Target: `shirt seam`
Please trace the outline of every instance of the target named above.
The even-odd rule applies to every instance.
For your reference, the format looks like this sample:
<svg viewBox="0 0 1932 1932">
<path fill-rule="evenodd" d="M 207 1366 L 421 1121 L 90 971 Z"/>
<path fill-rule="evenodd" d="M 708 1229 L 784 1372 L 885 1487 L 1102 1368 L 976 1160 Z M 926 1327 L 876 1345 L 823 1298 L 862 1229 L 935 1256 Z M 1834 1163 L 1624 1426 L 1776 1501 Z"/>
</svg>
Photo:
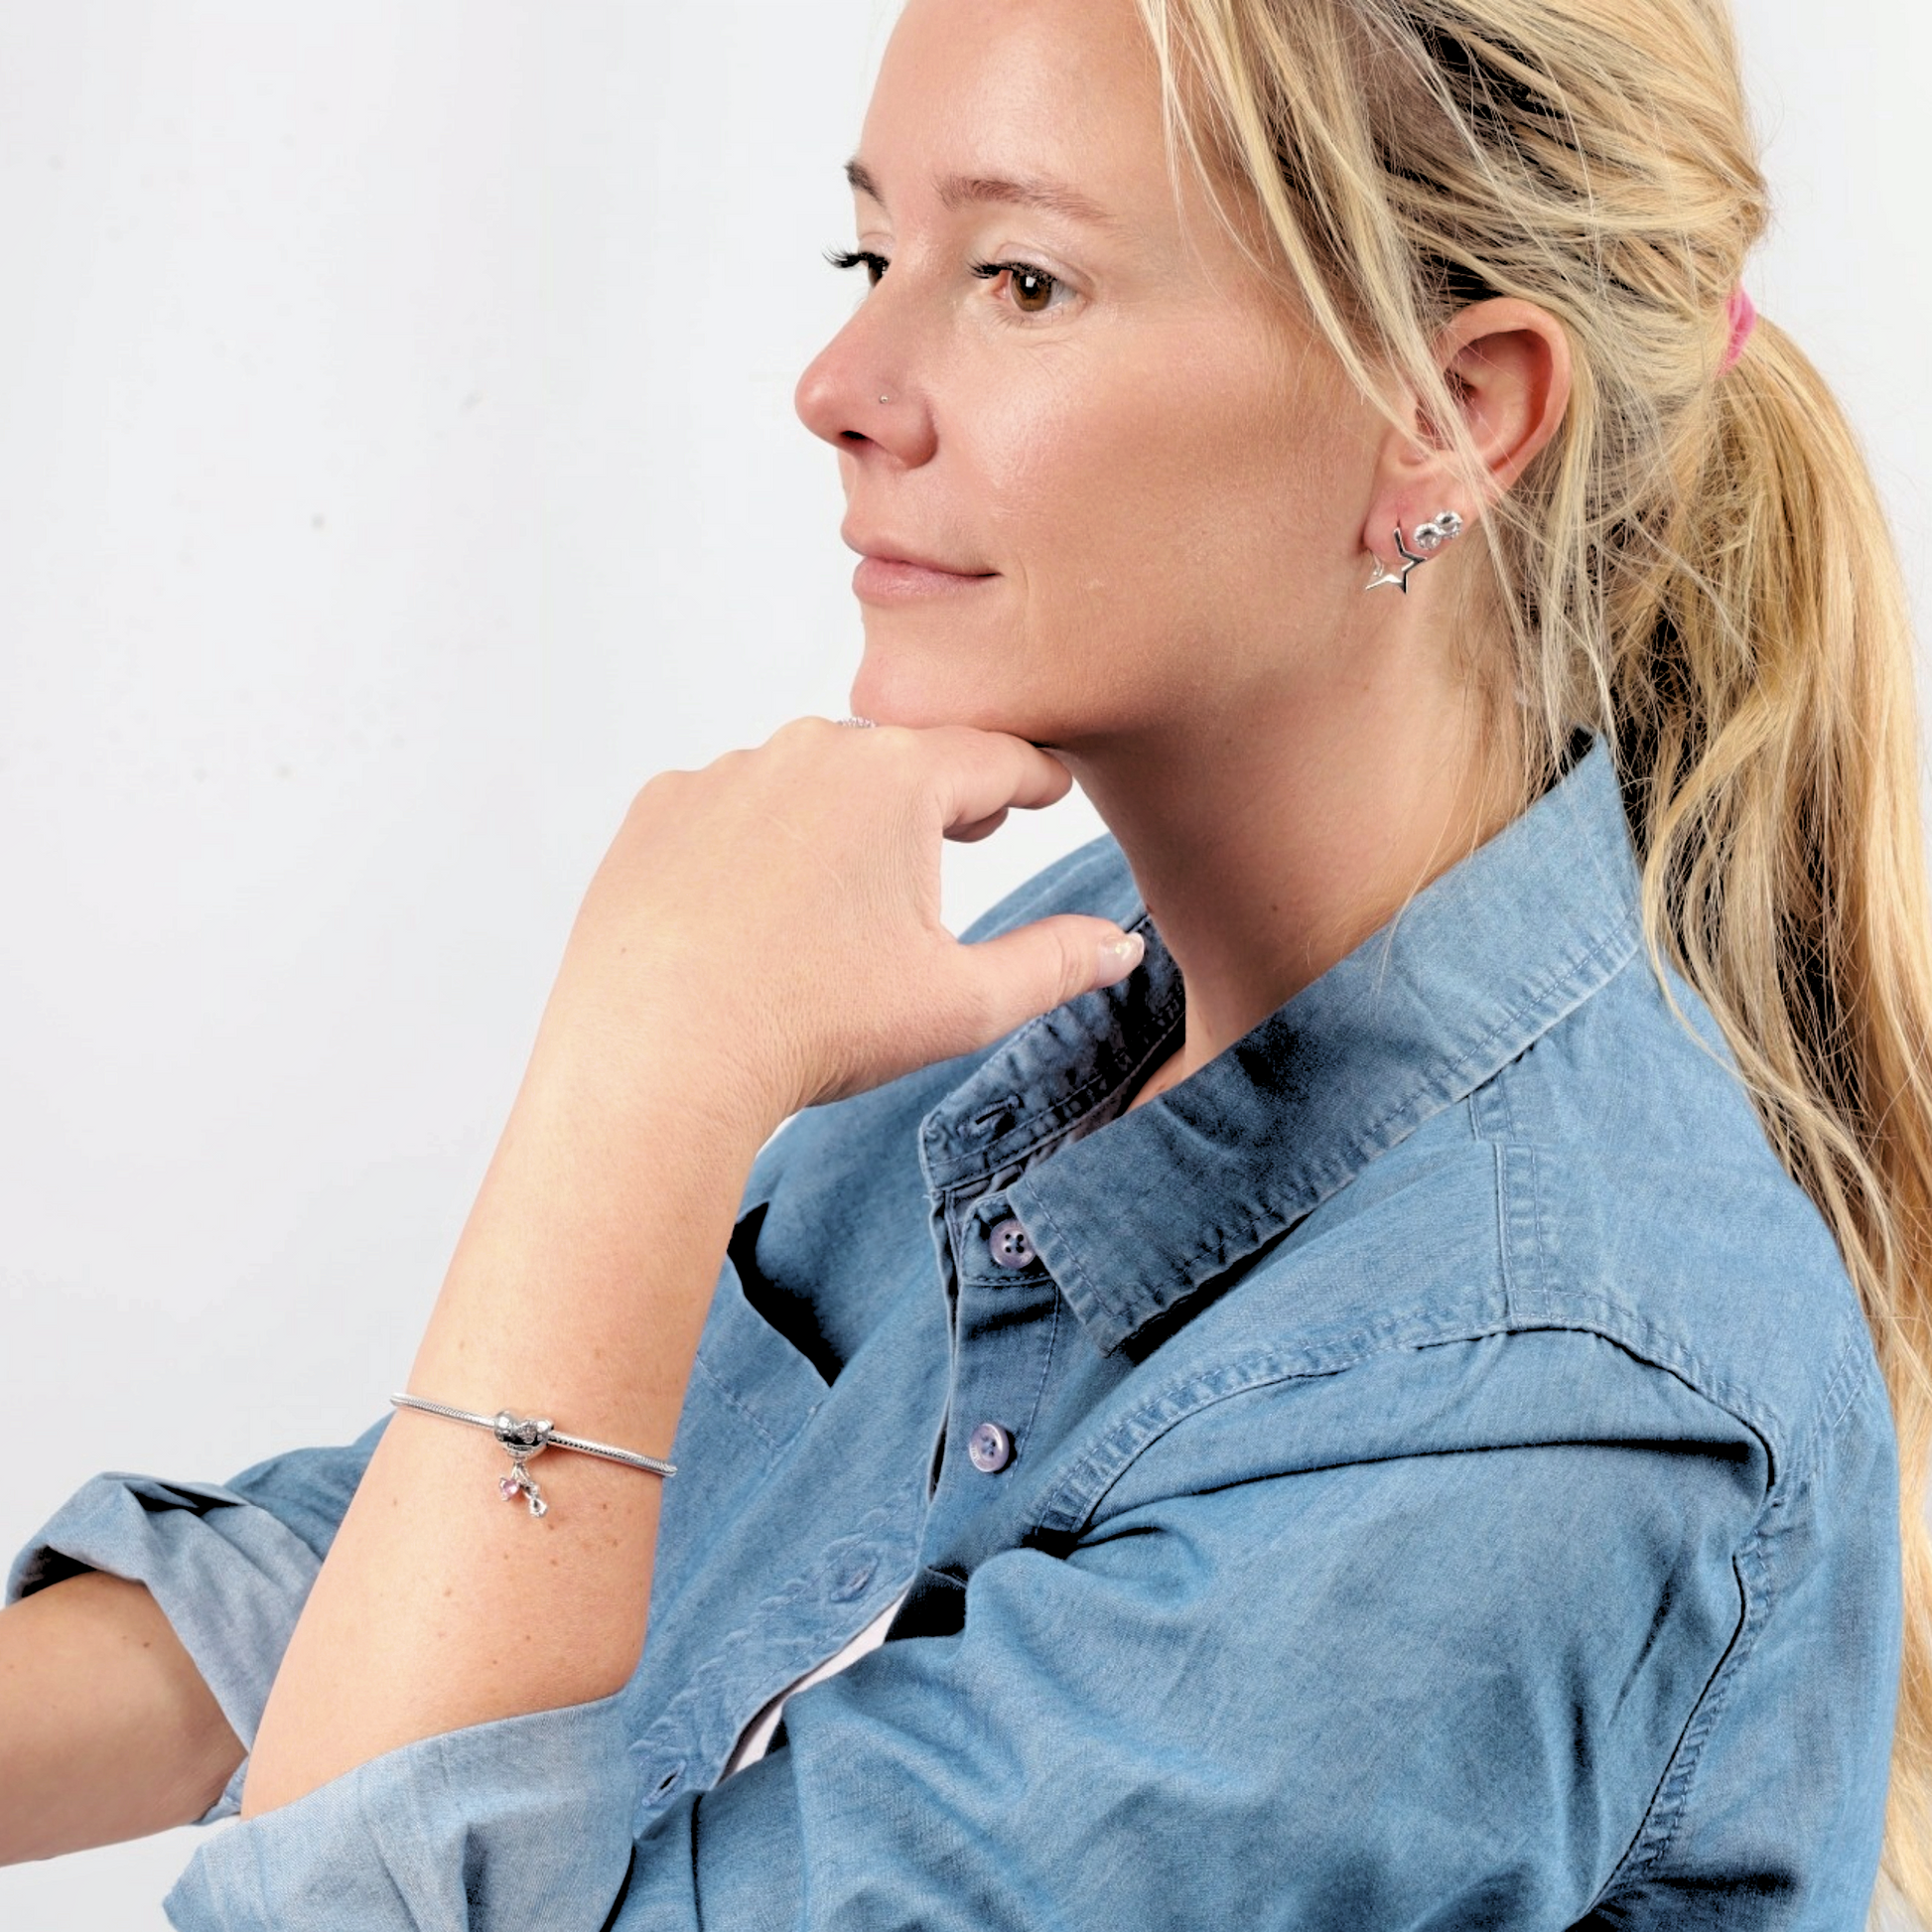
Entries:
<svg viewBox="0 0 1932 1932">
<path fill-rule="evenodd" d="M 783 1446 L 769 1431 L 756 1414 L 706 1361 L 700 1351 L 693 1358 L 694 1369 L 702 1373 L 713 1390 L 736 1412 L 763 1443 L 769 1454 L 776 1455 Z"/>
<path fill-rule="evenodd" d="M 1685 1373 L 1675 1362 L 1647 1353 L 1627 1336 L 1590 1322 L 1505 1319 L 1435 1329 L 1411 1319 L 1353 1333 L 1328 1349 L 1297 1351 L 1262 1349 L 1193 1372 L 1145 1398 L 1078 1457 L 1033 1513 L 1035 1527 L 1045 1535 L 1077 1536 L 1091 1525 L 1104 1500 L 1153 1448 L 1188 1420 L 1230 1399 L 1268 1387 L 1341 1374 L 1402 1349 L 1448 1346 L 1521 1333 L 1562 1332 L 1582 1334 L 1606 1342 L 1648 1368 L 1671 1376 L 1696 1398 L 1737 1423 L 1764 1450 L 1767 1472 L 1759 1519 L 1778 1487 L 1781 1457 L 1762 1425 Z"/>
<path fill-rule="evenodd" d="M 1817 1418 L 1804 1443 L 1802 1455 L 1794 1453 L 1791 1489 L 1809 1480 L 1821 1467 L 1832 1439 L 1858 1397 L 1861 1385 L 1860 1369 L 1863 1363 L 1869 1332 L 1861 1310 L 1856 1320 L 1846 1322 L 1847 1332 L 1817 1408 Z"/>
<path fill-rule="evenodd" d="M 1732 1567 L 1742 1604 L 1737 1624 L 1691 1710 L 1632 1842 L 1589 1906 L 1592 1913 L 1621 1887 L 1654 1873 L 1675 1843 L 1695 1790 L 1709 1739 L 1728 1707 L 1731 1689 L 1751 1656 L 1771 1610 L 1775 1594 L 1763 1550 L 1768 1528 L 1765 1518 L 1773 1504 L 1767 1499 L 1765 1510 L 1733 1556 Z M 1755 1593 L 1747 1571 L 1754 1574 L 1758 1585 Z"/>
<path fill-rule="evenodd" d="M 1742 1606 L 1736 1629 L 1692 1710 L 1631 1843 L 1589 1907 L 1592 1912 L 1619 1888 L 1654 1873 L 1668 1857 L 1692 1805 L 1708 1742 L 1727 1710 L 1732 1688 L 1753 1655 L 1756 1643 L 1776 1604 L 1777 1592 L 1767 1552 L 1779 1519 L 1791 1496 L 1816 1475 L 1829 1440 L 1858 1395 L 1859 1324 L 1854 1322 L 1842 1343 L 1816 1409 L 1816 1421 L 1801 1447 L 1793 1449 L 1787 1473 L 1771 1485 L 1750 1535 L 1740 1544 L 1732 1563 Z"/>
</svg>

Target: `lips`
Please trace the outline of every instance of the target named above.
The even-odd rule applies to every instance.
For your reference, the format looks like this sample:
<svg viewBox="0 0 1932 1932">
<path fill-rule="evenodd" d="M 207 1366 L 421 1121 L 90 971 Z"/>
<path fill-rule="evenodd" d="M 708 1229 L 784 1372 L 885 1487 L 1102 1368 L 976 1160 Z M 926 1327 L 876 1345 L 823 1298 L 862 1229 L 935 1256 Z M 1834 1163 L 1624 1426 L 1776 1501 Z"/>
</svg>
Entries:
<svg viewBox="0 0 1932 1932">
<path fill-rule="evenodd" d="M 962 581 L 977 581 L 994 574 L 985 572 L 963 571 L 955 567 L 891 553 L 862 553 L 863 561 L 894 569 L 919 572 L 930 575 L 955 577 Z"/>
<path fill-rule="evenodd" d="M 847 547 L 858 553 L 865 562 L 971 580 L 980 579 L 997 574 L 959 560 L 926 554 L 916 547 L 887 535 L 846 532 L 842 534 Z"/>
<path fill-rule="evenodd" d="M 874 605 L 901 604 L 968 595 L 996 579 L 999 573 L 974 568 L 958 559 L 930 556 L 887 534 L 844 532 L 845 542 L 862 557 L 851 580 L 854 594 L 863 603 Z"/>
<path fill-rule="evenodd" d="M 872 606 L 901 605 L 973 597 L 998 579 L 995 573 L 966 574 L 900 560 L 870 555 L 863 557 L 853 574 L 852 590 L 861 603 Z"/>
</svg>

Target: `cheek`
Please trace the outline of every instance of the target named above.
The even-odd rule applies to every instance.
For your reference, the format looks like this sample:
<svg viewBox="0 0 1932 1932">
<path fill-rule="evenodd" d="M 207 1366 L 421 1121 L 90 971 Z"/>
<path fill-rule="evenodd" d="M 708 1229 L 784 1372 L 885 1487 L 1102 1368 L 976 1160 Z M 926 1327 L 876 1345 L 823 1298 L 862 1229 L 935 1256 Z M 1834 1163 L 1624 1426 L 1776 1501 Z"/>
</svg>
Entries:
<svg viewBox="0 0 1932 1932">
<path fill-rule="evenodd" d="M 1374 440 L 1336 392 L 1324 392 L 1267 344 L 1236 352 L 1225 316 L 1192 327 L 1097 343 L 1089 354 L 1042 349 L 948 369 L 936 461 L 924 475 L 935 527 L 955 523 L 1005 580 L 989 600 L 966 607 L 866 613 L 867 653 L 854 687 L 853 710 L 903 723 L 974 723 L 1063 744 L 1192 713 L 1244 713 L 1294 698 L 1302 672 L 1346 624 L 1363 495 L 1373 472 Z M 1223 339 L 1210 357 L 1197 345 L 1218 331 Z"/>
<path fill-rule="evenodd" d="M 1255 628 L 1277 630 L 1292 600 L 1321 603 L 1324 583 L 1352 559 L 1351 518 L 1369 453 L 1335 399 L 1282 366 L 1278 353 L 1205 359 L 1175 342 L 1173 353 L 1066 375 L 981 453 L 989 495 L 1032 608 L 1057 634 L 1103 622 L 1115 643 L 1210 632 L 1228 649 Z"/>
</svg>

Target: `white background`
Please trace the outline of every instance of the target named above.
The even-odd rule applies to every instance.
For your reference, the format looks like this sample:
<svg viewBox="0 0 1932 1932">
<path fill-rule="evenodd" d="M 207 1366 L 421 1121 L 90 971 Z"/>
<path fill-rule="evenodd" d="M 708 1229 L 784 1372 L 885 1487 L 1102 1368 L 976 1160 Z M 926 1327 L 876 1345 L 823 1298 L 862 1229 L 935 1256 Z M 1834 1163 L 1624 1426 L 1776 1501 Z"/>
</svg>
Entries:
<svg viewBox="0 0 1932 1932">
<path fill-rule="evenodd" d="M 397 1384 L 511 1094 L 576 900 L 632 791 L 655 768 L 696 764 L 804 711 L 843 716 L 857 640 L 833 460 L 792 418 L 792 381 L 854 298 L 818 252 L 851 236 L 842 177 L 890 11 L 887 1 L 333 0 L 326 8 L 211 0 L 0 0 L 0 1552 L 12 1551 L 82 1476 L 106 1466 L 215 1479 L 281 1448 L 359 1432 Z M 1833 376 L 1869 443 L 1925 610 L 1928 441 L 1919 128 L 1928 16 L 1745 0 L 1741 30 L 1783 218 L 1748 283 Z M 0 1927 L 148 1932 L 193 1840 L 180 1835 L 0 1875 Z M 948 860 L 954 925 L 1098 825 L 1078 798 Z"/>
</svg>

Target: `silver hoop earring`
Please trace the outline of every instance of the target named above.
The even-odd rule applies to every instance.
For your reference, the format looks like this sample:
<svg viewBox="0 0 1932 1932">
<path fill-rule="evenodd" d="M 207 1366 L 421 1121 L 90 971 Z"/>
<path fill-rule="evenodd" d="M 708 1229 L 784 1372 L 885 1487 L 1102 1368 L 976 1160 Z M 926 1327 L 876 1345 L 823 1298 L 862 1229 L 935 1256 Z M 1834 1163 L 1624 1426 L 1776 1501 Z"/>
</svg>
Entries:
<svg viewBox="0 0 1932 1932">
<path fill-rule="evenodd" d="M 1370 590 L 1385 585 L 1394 585 L 1406 596 L 1409 576 L 1415 568 L 1426 562 L 1448 542 L 1459 535 L 1463 527 L 1462 518 L 1450 508 L 1437 513 L 1434 518 L 1417 526 L 1415 533 L 1416 550 L 1410 550 L 1399 524 L 1393 532 L 1401 562 L 1393 572 L 1386 568 L 1379 556 L 1372 555 L 1374 573 L 1363 589 Z"/>
</svg>

